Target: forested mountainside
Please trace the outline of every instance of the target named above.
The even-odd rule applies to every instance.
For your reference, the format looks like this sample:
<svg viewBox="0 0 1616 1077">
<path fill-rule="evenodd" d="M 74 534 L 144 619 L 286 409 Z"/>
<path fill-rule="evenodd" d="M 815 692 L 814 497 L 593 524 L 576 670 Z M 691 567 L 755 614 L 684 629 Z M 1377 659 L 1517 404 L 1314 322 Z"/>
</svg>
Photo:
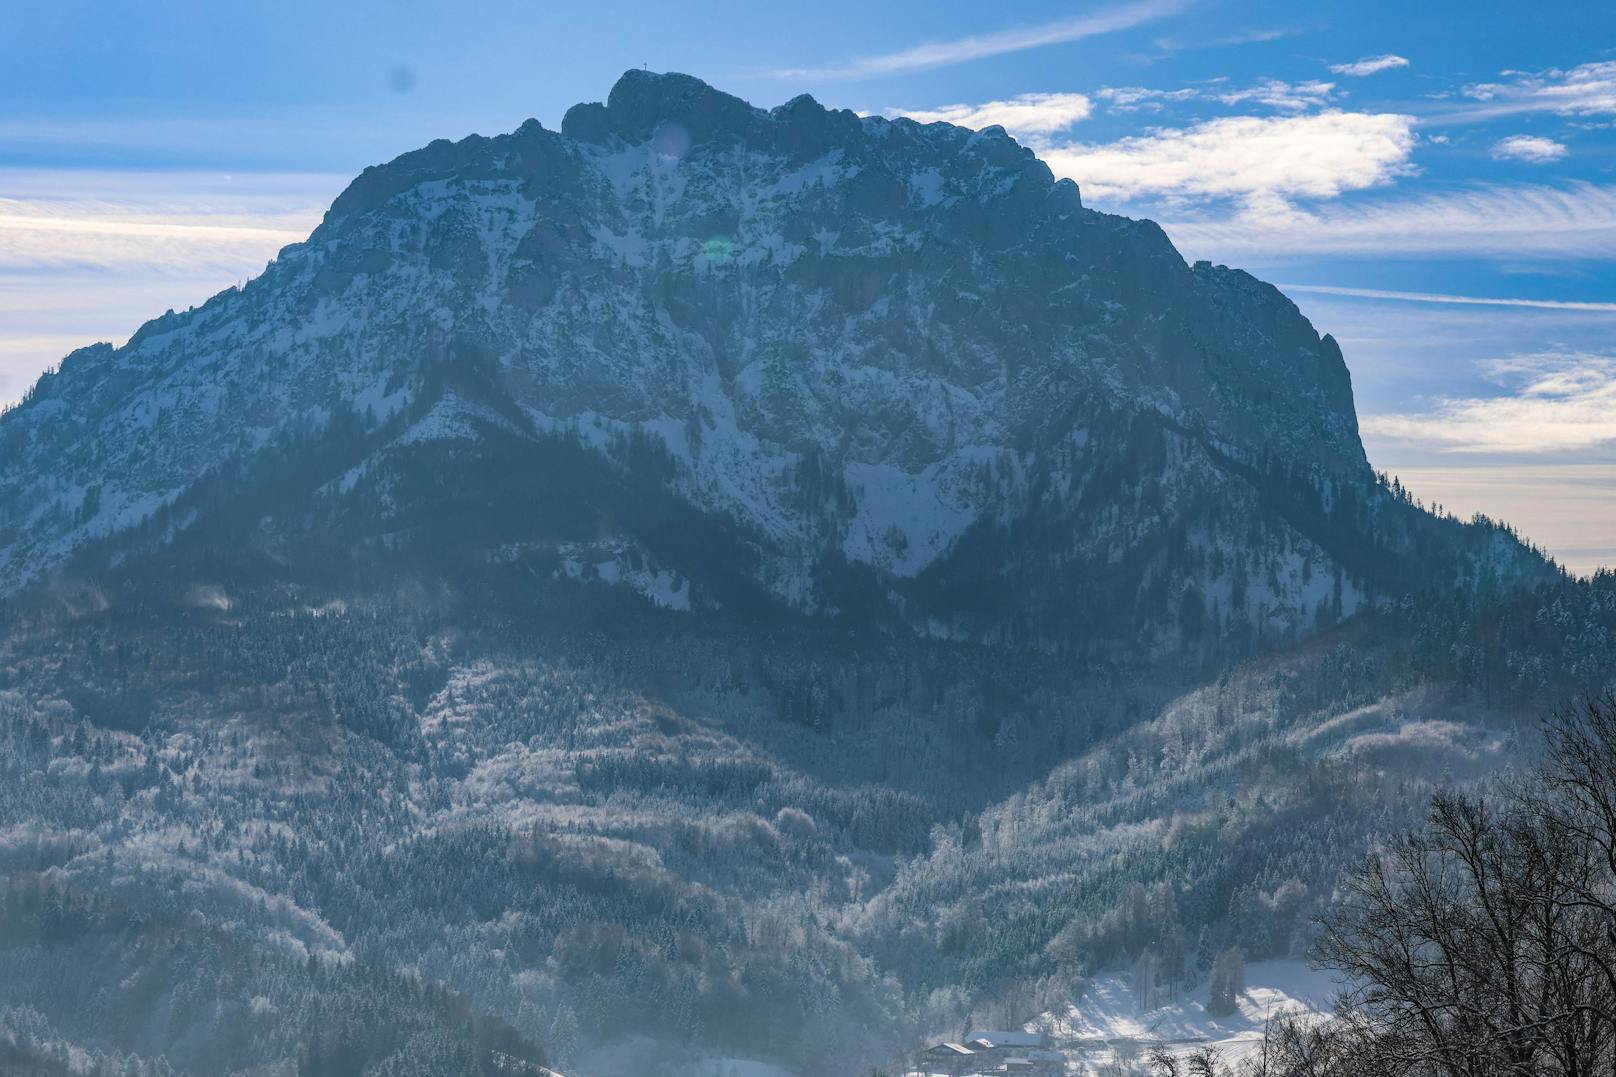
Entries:
<svg viewBox="0 0 1616 1077">
<path fill-rule="evenodd" d="M 150 596 L 138 581 L 109 586 L 90 609 L 81 591 L 10 602 L 3 647 L 0 952 L 0 1013 L 29 1015 L 43 1040 L 170 1062 L 181 1073 L 258 1072 L 322 1044 L 351 1063 L 296 1072 L 438 1073 L 496 1028 L 539 1057 L 594 1073 L 654 1073 L 658 1062 L 714 1055 L 763 1058 L 805 1075 L 855 1073 L 924 1035 L 1032 1017 L 1080 988 L 1086 974 L 1161 953 L 1164 982 L 1196 983 L 1229 944 L 1253 958 L 1298 955 L 1339 871 L 1368 840 L 1417 816 L 1429 792 L 1525 758 L 1541 709 L 1590 685 L 1612 685 L 1616 590 L 1606 576 L 1592 585 L 1564 580 L 1488 608 L 1434 595 L 1364 614 L 1293 651 L 1244 664 L 1197 688 L 1173 690 L 1035 652 L 798 624 L 751 636 L 707 614 L 582 602 L 515 618 L 410 600 L 348 609 L 294 605 L 284 592 Z"/>
<path fill-rule="evenodd" d="M 1540 708 L 1612 684 L 1616 586 L 1567 578 L 1501 524 L 1433 517 L 1365 462 L 1343 357 L 1279 292 L 1234 269 L 1184 264 L 1156 226 L 1097 213 L 1003 132 L 860 117 L 801 98 L 764 112 L 684 76 L 629 72 L 603 104 L 576 106 L 562 128 L 435 144 L 361 175 L 313 233 L 243 288 L 71 356 L 0 423 L 0 1047 L 42 1071 L 408 1075 L 536 1070 L 543 1060 L 596 1077 L 669 1072 L 704 1058 L 761 1058 L 799 1074 L 848 1075 L 968 1018 L 1024 1021 L 1097 971 L 1154 952 L 1169 978 L 1194 979 L 1230 944 L 1256 957 L 1294 953 L 1351 853 L 1417 812 L 1434 783 L 1467 781 L 1527 752 Z"/>
</svg>

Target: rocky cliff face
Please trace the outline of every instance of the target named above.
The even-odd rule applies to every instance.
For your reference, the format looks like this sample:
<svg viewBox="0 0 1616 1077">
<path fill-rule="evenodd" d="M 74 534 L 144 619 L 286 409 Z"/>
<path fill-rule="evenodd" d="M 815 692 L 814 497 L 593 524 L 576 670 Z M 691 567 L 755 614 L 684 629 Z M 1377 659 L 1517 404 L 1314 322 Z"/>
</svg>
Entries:
<svg viewBox="0 0 1616 1077">
<path fill-rule="evenodd" d="M 528 561 L 534 575 L 631 585 L 662 605 L 723 607 L 738 577 L 768 599 L 816 613 L 846 613 L 869 600 L 918 630 L 955 636 L 1062 637 L 1085 619 L 1145 628 L 1156 642 L 1220 632 L 1300 634 L 1441 561 L 1456 583 L 1534 571 L 1535 559 L 1507 540 L 1423 518 L 1375 484 L 1358 439 L 1349 377 L 1341 355 L 1276 289 L 1224 267 L 1185 264 L 1156 225 L 1085 210 L 1078 192 L 1003 132 L 862 117 L 802 98 L 765 112 L 683 75 L 629 72 L 602 104 L 575 105 L 556 134 L 531 121 L 510 135 L 437 143 L 361 174 L 306 243 L 286 248 L 261 277 L 194 310 L 149 322 L 126 346 L 79 350 L 0 422 L 0 591 L 12 592 L 78 556 L 98 564 L 131 528 L 157 547 L 205 533 L 295 560 L 308 535 L 343 530 L 380 550 L 443 543 L 488 561 Z M 670 542 L 670 519 L 709 535 L 712 541 Z M 647 518 L 635 510 L 649 498 L 674 507 Z M 594 475 L 558 490 L 559 472 Z"/>
</svg>

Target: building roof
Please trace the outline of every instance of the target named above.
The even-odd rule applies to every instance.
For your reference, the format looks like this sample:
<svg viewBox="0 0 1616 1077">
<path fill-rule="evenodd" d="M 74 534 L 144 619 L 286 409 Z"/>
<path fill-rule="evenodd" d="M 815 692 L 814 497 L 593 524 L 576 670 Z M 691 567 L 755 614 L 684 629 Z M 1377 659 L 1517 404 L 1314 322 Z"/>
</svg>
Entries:
<svg viewBox="0 0 1616 1077">
<path fill-rule="evenodd" d="M 1041 1033 L 1019 1030 L 1015 1031 L 971 1031 L 969 1039 L 981 1039 L 989 1041 L 996 1047 L 1034 1047 L 1042 1045 L 1043 1039 Z"/>
<path fill-rule="evenodd" d="M 950 1042 L 946 1042 L 927 1047 L 926 1054 L 950 1054 L 962 1056 L 968 1056 L 975 1053 L 972 1049 L 961 1044 Z"/>
</svg>

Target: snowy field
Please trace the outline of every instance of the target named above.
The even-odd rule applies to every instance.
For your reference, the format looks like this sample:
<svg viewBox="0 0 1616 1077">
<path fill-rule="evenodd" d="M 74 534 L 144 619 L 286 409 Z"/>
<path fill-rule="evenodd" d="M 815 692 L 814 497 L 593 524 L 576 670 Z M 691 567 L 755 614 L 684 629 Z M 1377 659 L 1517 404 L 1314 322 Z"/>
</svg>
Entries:
<svg viewBox="0 0 1616 1077">
<path fill-rule="evenodd" d="M 1327 1012 L 1340 984 L 1332 974 L 1317 971 L 1298 961 L 1255 962 L 1246 967 L 1246 989 L 1240 996 L 1236 1013 L 1219 1018 L 1206 1010 L 1207 990 L 1205 983 L 1170 1003 L 1142 1011 L 1128 975 L 1120 974 L 1097 977 L 1088 991 L 1063 1014 L 1051 1015 L 1050 1030 L 1061 1045 L 1070 1047 L 1076 1073 L 1096 1073 L 1121 1057 L 1143 1056 L 1156 1045 L 1165 1044 L 1184 1054 L 1209 1044 L 1217 1048 L 1226 1061 L 1234 1061 L 1260 1044 L 1267 1022 L 1284 1015 Z"/>
<path fill-rule="evenodd" d="M 1215 1047 L 1225 1062 L 1233 1062 L 1259 1047 L 1268 1021 L 1286 1015 L 1327 1013 L 1340 984 L 1332 974 L 1316 971 L 1299 961 L 1264 961 L 1245 966 L 1246 989 L 1239 997 L 1237 1013 L 1219 1018 L 1206 1011 L 1207 987 L 1204 983 L 1168 1003 L 1149 1010 L 1142 1010 L 1130 976 L 1124 973 L 1096 976 L 1089 989 L 1063 1013 L 1047 1014 L 1032 1026 L 1049 1032 L 1053 1045 L 1067 1053 L 1069 1075 L 1147 1074 L 1147 1055 L 1160 1044 L 1183 1056 L 1208 1045 Z"/>
</svg>

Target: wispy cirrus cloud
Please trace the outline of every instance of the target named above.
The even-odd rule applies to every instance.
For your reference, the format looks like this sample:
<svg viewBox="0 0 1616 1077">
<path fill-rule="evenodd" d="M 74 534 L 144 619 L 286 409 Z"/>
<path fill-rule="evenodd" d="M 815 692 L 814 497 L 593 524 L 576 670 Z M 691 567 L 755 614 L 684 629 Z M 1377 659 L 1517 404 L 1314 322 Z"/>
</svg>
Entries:
<svg viewBox="0 0 1616 1077">
<path fill-rule="evenodd" d="M 1603 302 L 1484 297 L 1337 286 L 1287 283 L 1278 285 L 1282 291 L 1372 299 L 1386 299 L 1395 301 L 1467 306 L 1491 306 L 1573 311 L 1607 312 L 1616 313 L 1616 302 Z"/>
<path fill-rule="evenodd" d="M 1616 61 L 1598 61 L 1563 69 L 1554 69 L 1533 73 L 1511 71 L 1502 73 L 1499 80 L 1469 84 L 1463 88 L 1462 95 L 1474 103 L 1437 118 L 1451 122 L 1462 120 L 1481 121 L 1505 116 L 1532 113 L 1550 113 L 1567 116 L 1616 115 Z"/>
<path fill-rule="evenodd" d="M 1107 102 L 1108 106 L 1117 111 L 1132 111 L 1140 108 L 1158 110 L 1174 103 L 1194 100 L 1202 96 L 1203 90 L 1197 87 L 1185 87 L 1174 90 L 1165 90 L 1142 87 L 1107 87 L 1097 91 L 1096 96 Z"/>
<path fill-rule="evenodd" d="M 1377 56 L 1366 57 L 1354 62 L 1330 65 L 1329 70 L 1335 74 L 1351 77 L 1364 77 L 1389 70 L 1410 67 L 1410 61 L 1405 57 L 1394 54 L 1385 54 Z"/>
<path fill-rule="evenodd" d="M 1334 96 L 1334 83 L 1316 80 L 1293 83 L 1271 78 L 1265 78 L 1248 86 L 1230 87 L 1227 79 L 1217 79 L 1198 85 L 1169 90 L 1134 86 L 1101 88 L 1094 95 L 1115 111 L 1124 112 L 1144 109 L 1158 111 L 1173 104 L 1193 101 L 1214 102 L 1229 105 L 1257 104 L 1283 111 L 1300 111 L 1323 106 Z"/>
<path fill-rule="evenodd" d="M 135 264 L 158 269 L 191 270 L 222 261 L 233 263 L 245 257 L 255 257 L 306 237 L 307 230 L 274 227 L 275 221 L 253 222 L 221 215 L 211 219 L 199 215 L 143 212 L 122 206 L 87 207 L 0 199 L 0 267 Z"/>
<path fill-rule="evenodd" d="M 1481 365 L 1499 389 L 1496 395 L 1440 396 L 1424 411 L 1402 411 L 1361 417 L 1358 424 L 1371 451 L 1421 496 L 1463 516 L 1480 511 L 1496 518 L 1527 523 L 1527 533 L 1574 573 L 1616 567 L 1616 425 L 1609 421 L 1616 404 L 1616 355 L 1578 351 L 1553 351 L 1505 357 Z"/>
<path fill-rule="evenodd" d="M 1288 257 L 1322 254 L 1361 257 L 1443 256 L 1557 259 L 1607 259 L 1616 247 L 1616 186 L 1575 183 L 1562 186 L 1537 185 L 1483 186 L 1404 197 L 1382 198 L 1354 205 L 1337 204 L 1278 214 L 1246 212 L 1222 216 L 1169 214 L 1161 223 L 1188 256 L 1240 262 L 1258 261 L 1270 264 Z"/>
<path fill-rule="evenodd" d="M 944 41 L 930 42 L 888 53 L 857 58 L 847 62 L 818 67 L 783 68 L 767 73 L 774 77 L 794 79 L 854 80 L 950 65 L 1052 45 L 1061 44 L 1130 29 L 1184 10 L 1190 0 L 1139 0 L 1074 17 Z"/>
<path fill-rule="evenodd" d="M 1443 398 L 1428 412 L 1366 416 L 1361 423 L 1366 434 L 1419 443 L 1450 453 L 1528 455 L 1574 452 L 1616 446 L 1616 425 L 1610 418 L 1616 411 L 1616 355 L 1550 352 L 1507 357 L 1484 365 L 1503 390 L 1498 396 Z"/>
<path fill-rule="evenodd" d="M 924 123 L 942 121 L 972 128 L 999 126 L 1021 135 L 1046 135 L 1068 129 L 1093 113 L 1093 102 L 1088 96 L 1078 93 L 1028 93 L 1004 100 L 972 105 L 958 104 L 929 109 L 886 109 L 888 118 L 902 116 Z"/>
<path fill-rule="evenodd" d="M 1556 368 L 1575 368 L 1577 355 L 1608 356 L 1616 325 L 1616 309 L 1454 303 L 1452 297 L 1396 294 L 1384 298 L 1369 289 L 1299 289 L 1281 284 L 1318 328 L 1337 337 L 1352 371 L 1361 435 L 1373 465 L 1398 475 L 1428 503 L 1437 502 L 1464 517 L 1478 511 L 1516 523 L 1570 569 L 1585 573 L 1616 561 L 1616 447 L 1579 434 L 1551 450 L 1540 445 L 1525 420 L 1587 419 L 1588 406 L 1569 393 L 1549 394 L 1545 385 L 1523 405 L 1476 403 L 1518 396 L 1538 378 L 1485 357 L 1554 355 Z M 1493 420 L 1509 423 L 1502 439 L 1480 427 Z"/>
<path fill-rule="evenodd" d="M 1536 164 L 1549 163 L 1563 158 L 1569 153 L 1565 145 L 1545 137 L 1518 135 L 1505 138 L 1495 143 L 1492 153 L 1495 158 L 1503 160 L 1517 160 Z"/>
<path fill-rule="evenodd" d="M 1254 103 L 1285 111 L 1301 111 L 1323 105 L 1331 98 L 1334 90 L 1334 83 L 1314 79 L 1295 84 L 1268 77 L 1249 87 L 1212 93 L 1208 96 L 1226 105 Z"/>
<path fill-rule="evenodd" d="M 324 175 L 187 173 L 67 170 L 0 169 L 0 273 L 67 267 L 189 274 L 220 269 L 257 271 L 282 246 L 305 239 L 343 182 Z"/>
<path fill-rule="evenodd" d="M 1303 28 L 1293 26 L 1249 30 L 1212 38 L 1199 35 L 1174 36 L 1168 35 L 1155 38 L 1152 43 L 1158 53 L 1154 56 L 1145 57 L 1148 60 L 1157 60 L 1185 51 L 1224 48 L 1250 44 L 1264 43 L 1296 36 L 1306 32 Z"/>
</svg>

